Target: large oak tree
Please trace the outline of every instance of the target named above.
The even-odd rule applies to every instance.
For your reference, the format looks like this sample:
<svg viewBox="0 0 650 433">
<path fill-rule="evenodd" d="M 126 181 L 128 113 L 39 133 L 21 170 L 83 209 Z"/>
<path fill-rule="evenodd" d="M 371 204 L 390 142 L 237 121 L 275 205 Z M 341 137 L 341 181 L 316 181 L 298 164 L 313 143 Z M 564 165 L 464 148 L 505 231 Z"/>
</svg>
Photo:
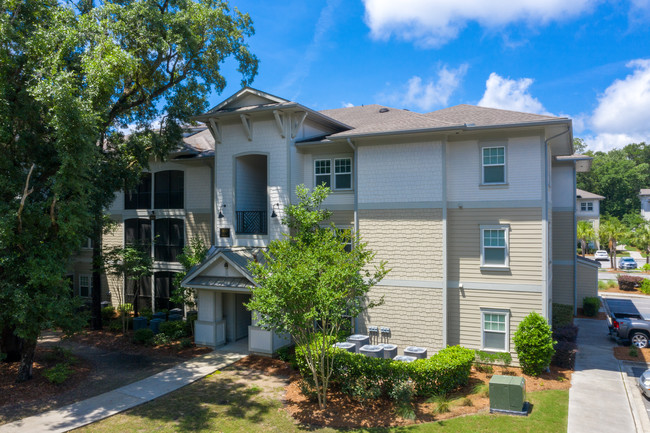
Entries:
<svg viewBox="0 0 650 433">
<path fill-rule="evenodd" d="M 44 328 L 56 325 L 72 330 L 80 325 L 80 316 L 75 314 L 76 302 L 64 277 L 68 261 L 88 235 L 95 240 L 94 260 L 99 264 L 103 211 L 113 200 L 115 191 L 137 182 L 138 175 L 154 155 L 162 158 L 179 144 L 183 125 L 206 108 L 207 95 L 224 90 L 225 81 L 220 68 L 227 57 L 234 57 L 246 85 L 257 73 L 257 58 L 249 52 L 246 40 L 254 32 L 249 16 L 229 7 L 227 2 L 215 0 L 188 0 L 36 1 L 0 0 L 0 185 L 0 323 L 3 349 L 21 358 L 18 380 L 30 379 L 36 339 Z M 95 325 L 99 320 L 99 290 L 95 290 Z M 93 286 L 99 288 L 99 274 L 95 272 Z M 128 136 L 121 132 L 128 127 Z"/>
</svg>

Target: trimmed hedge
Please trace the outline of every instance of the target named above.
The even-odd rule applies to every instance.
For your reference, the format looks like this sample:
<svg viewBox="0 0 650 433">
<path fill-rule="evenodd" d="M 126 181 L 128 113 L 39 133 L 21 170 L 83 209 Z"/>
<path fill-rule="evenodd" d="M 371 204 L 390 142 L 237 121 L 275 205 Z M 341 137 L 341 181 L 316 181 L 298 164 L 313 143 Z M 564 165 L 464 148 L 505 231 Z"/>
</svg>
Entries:
<svg viewBox="0 0 650 433">
<path fill-rule="evenodd" d="M 617 279 L 620 290 L 629 291 L 633 291 L 640 286 L 644 278 L 636 276 L 628 275 L 618 275 Z"/>
<path fill-rule="evenodd" d="M 565 304 L 553 303 L 552 308 L 553 313 L 552 316 L 552 328 L 554 329 L 562 327 L 569 325 L 573 323 L 573 306 Z"/>
<path fill-rule="evenodd" d="M 572 324 L 570 325 L 564 326 L 553 330 L 553 340 L 560 342 L 561 341 L 571 342 L 575 343 L 577 340 L 577 336 L 580 329 L 576 326 Z"/>
<path fill-rule="evenodd" d="M 583 311 L 585 316 L 592 317 L 596 316 L 599 310 L 600 306 L 600 299 L 597 297 L 585 297 L 583 301 Z"/>
<path fill-rule="evenodd" d="M 176 321 L 169 321 L 160 323 L 159 329 L 160 333 L 167 335 L 171 340 L 179 340 L 182 338 L 189 337 L 191 334 L 191 323 L 181 320 Z"/>
<path fill-rule="evenodd" d="M 555 353 L 552 359 L 551 363 L 559 367 L 573 370 L 574 368 L 577 351 L 577 345 L 575 342 L 565 341 L 558 341 L 555 346 Z"/>
<path fill-rule="evenodd" d="M 358 354 L 350 353 L 340 349 L 330 347 L 334 360 L 334 369 L 331 382 L 345 393 L 352 395 L 359 395 L 362 390 L 380 390 L 380 396 L 387 396 L 402 383 L 409 380 L 413 383 L 416 395 L 423 396 L 429 396 L 448 393 L 468 383 L 471 367 L 475 358 L 475 351 L 459 346 L 450 346 L 427 359 L 417 360 L 410 363 L 399 361 L 377 358 L 373 358 Z M 310 380 L 311 374 L 304 357 L 304 347 L 296 347 L 296 359 L 299 370 L 305 380 Z"/>
</svg>

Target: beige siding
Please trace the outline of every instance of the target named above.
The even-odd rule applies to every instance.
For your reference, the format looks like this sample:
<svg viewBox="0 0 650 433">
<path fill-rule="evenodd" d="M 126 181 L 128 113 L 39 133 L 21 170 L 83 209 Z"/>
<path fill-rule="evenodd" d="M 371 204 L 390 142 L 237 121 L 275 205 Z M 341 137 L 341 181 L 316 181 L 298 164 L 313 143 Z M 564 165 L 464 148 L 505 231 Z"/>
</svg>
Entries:
<svg viewBox="0 0 650 433">
<path fill-rule="evenodd" d="M 542 233 L 541 208 L 496 208 L 494 209 L 449 209 L 448 214 L 448 281 L 457 281 L 500 282 L 510 284 L 542 284 Z M 506 224 L 510 226 L 509 239 L 509 249 L 510 269 L 506 271 L 481 270 L 480 225 L 495 225 Z"/>
<path fill-rule="evenodd" d="M 587 264 L 581 263 L 578 259 L 577 274 L 577 285 L 578 307 L 582 307 L 584 297 L 591 297 L 598 296 L 598 269 Z"/>
<path fill-rule="evenodd" d="M 553 293 L 552 302 L 569 305 L 574 305 L 574 299 L 573 285 L 574 281 L 574 267 L 572 266 L 553 264 L 553 278 L 552 282 L 553 286 Z"/>
<path fill-rule="evenodd" d="M 532 311 L 536 311 L 541 314 L 542 306 L 542 294 L 534 292 L 520 292 L 485 290 L 474 290 L 450 288 L 448 294 L 448 345 L 454 345 L 459 344 L 472 349 L 481 349 L 482 327 L 482 321 L 481 308 L 504 309 L 510 311 L 510 324 L 509 328 L 510 340 L 510 352 L 515 356 L 513 338 L 517 327 L 523 318 Z"/>
<path fill-rule="evenodd" d="M 123 302 L 122 295 L 123 283 L 121 278 L 103 274 L 102 277 L 102 298 L 111 301 L 114 306 L 116 306 Z M 116 247 L 122 247 L 124 243 L 124 226 L 122 220 L 122 215 L 111 215 L 111 219 L 117 222 L 113 229 L 110 233 L 104 235 L 102 239 L 102 246 L 105 252 L 106 251 Z"/>
<path fill-rule="evenodd" d="M 368 248 L 376 253 L 375 261 L 384 260 L 388 262 L 387 267 L 391 269 L 387 277 L 389 279 L 414 280 L 442 280 L 442 232 L 441 209 L 392 209 L 388 210 L 359 210 L 359 230 L 363 241 L 367 242 Z"/>
<path fill-rule="evenodd" d="M 566 261 L 571 261 L 575 258 L 577 244 L 574 229 L 574 216 L 573 212 L 552 212 L 552 259 L 555 261 L 559 260 Z"/>
<path fill-rule="evenodd" d="M 383 295 L 385 301 L 383 305 L 369 309 L 364 315 L 359 332 L 367 333 L 367 326 L 390 327 L 390 334 L 389 338 L 373 338 L 372 343 L 384 342 L 398 345 L 400 355 L 406 346 L 413 346 L 427 347 L 431 355 L 442 348 L 442 289 L 403 287 L 375 286 L 370 293 L 370 298 L 375 301 L 379 300 Z"/>
<path fill-rule="evenodd" d="M 202 239 L 207 246 L 211 245 L 211 214 L 207 213 L 187 213 L 185 219 L 185 225 L 186 237 L 185 244 L 189 245 L 191 239 L 197 236 Z"/>
</svg>

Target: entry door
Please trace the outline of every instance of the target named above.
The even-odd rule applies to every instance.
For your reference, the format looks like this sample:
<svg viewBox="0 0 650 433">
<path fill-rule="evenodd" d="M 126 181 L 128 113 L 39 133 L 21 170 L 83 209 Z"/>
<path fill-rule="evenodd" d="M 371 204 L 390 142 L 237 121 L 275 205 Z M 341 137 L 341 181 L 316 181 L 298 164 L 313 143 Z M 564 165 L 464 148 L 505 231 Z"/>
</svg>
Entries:
<svg viewBox="0 0 650 433">
<path fill-rule="evenodd" d="M 247 310 L 244 304 L 250 302 L 250 295 L 237 294 L 235 298 L 236 311 L 235 312 L 235 339 L 238 340 L 244 338 L 248 336 L 248 326 L 251 325 L 251 312 Z"/>
</svg>

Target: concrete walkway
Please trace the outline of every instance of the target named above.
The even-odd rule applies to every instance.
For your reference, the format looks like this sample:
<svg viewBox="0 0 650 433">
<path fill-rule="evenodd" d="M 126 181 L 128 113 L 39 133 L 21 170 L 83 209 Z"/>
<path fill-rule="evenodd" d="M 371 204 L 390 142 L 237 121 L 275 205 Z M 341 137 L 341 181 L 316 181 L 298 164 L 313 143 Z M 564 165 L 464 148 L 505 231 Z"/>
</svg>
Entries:
<svg viewBox="0 0 650 433">
<path fill-rule="evenodd" d="M 622 372 L 619 361 L 613 356 L 613 348 L 616 344 L 608 336 L 607 322 L 603 320 L 583 319 L 575 319 L 576 325 L 580 328 L 578 340 L 579 351 L 576 359 L 575 370 L 572 376 L 572 384 L 569 394 L 568 433 L 628 432 L 632 433 L 636 432 L 643 433 L 643 424 L 633 403 L 629 401 L 626 381 L 627 375 Z"/>
<path fill-rule="evenodd" d="M 183 363 L 142 380 L 86 400 L 81 401 L 64 407 L 0 426 L 0 433 L 27 432 L 65 432 L 103 419 L 155 399 L 196 381 L 243 358 L 247 355 L 239 351 L 226 351 L 227 347 Z"/>
</svg>

